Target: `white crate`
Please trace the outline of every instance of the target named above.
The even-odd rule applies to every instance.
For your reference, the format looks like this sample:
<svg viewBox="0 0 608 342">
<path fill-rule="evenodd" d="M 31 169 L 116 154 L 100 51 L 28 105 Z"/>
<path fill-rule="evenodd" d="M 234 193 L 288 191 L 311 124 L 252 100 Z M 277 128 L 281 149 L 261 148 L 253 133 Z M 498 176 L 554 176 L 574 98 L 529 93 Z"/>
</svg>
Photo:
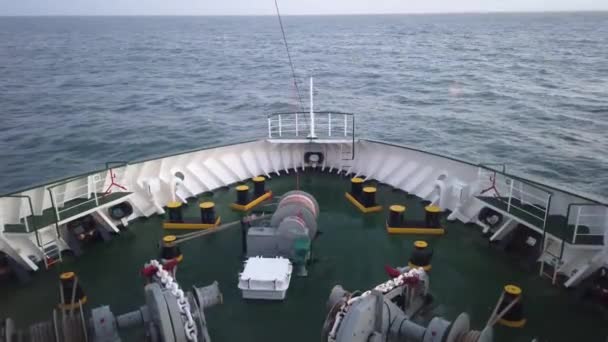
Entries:
<svg viewBox="0 0 608 342">
<path fill-rule="evenodd" d="M 289 286 L 292 272 L 292 265 L 289 260 L 281 257 L 271 258 L 253 257 L 248 259 L 245 263 L 244 271 L 240 273 L 238 286 L 242 292 L 243 298 L 254 299 L 281 300 L 285 298 L 287 290 Z"/>
</svg>

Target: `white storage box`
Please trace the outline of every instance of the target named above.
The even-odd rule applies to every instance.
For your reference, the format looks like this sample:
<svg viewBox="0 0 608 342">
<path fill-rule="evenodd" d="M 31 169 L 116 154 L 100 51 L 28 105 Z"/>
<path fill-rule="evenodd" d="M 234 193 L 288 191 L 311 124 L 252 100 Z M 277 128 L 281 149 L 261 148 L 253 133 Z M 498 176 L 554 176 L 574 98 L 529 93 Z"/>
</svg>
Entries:
<svg viewBox="0 0 608 342">
<path fill-rule="evenodd" d="M 238 286 L 242 292 L 243 298 L 252 299 L 282 300 L 285 298 L 287 290 L 289 286 L 292 272 L 292 266 L 290 260 L 280 257 L 271 258 L 253 257 L 246 260 L 244 270 L 239 276 L 239 282 Z"/>
</svg>

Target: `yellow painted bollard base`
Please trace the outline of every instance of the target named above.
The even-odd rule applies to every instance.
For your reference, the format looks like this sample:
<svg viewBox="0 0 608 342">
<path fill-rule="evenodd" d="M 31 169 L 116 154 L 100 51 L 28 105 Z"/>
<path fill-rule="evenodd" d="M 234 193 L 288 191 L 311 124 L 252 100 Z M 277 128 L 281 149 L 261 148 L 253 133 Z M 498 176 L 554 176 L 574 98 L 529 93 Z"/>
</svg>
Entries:
<svg viewBox="0 0 608 342">
<path fill-rule="evenodd" d="M 181 223 L 167 222 L 163 222 L 163 228 L 168 229 L 197 230 L 201 230 L 215 228 L 221 224 L 221 217 L 218 216 L 215 223 L 192 223 L 194 222 L 188 223 Z"/>
<path fill-rule="evenodd" d="M 378 212 L 382 211 L 382 206 L 378 205 L 370 207 L 366 207 L 355 198 L 350 193 L 346 192 L 345 195 L 346 199 L 350 202 L 362 212 L 365 213 L 371 213 Z"/>
<path fill-rule="evenodd" d="M 240 205 L 236 203 L 234 203 L 230 204 L 230 206 L 233 210 L 242 211 L 248 211 L 252 209 L 264 201 L 269 199 L 272 198 L 272 191 L 267 191 L 265 194 L 259 197 L 245 205 Z"/>
<path fill-rule="evenodd" d="M 413 235 L 417 234 L 422 235 L 445 235 L 445 229 L 440 227 L 436 228 L 408 227 L 390 227 L 386 224 L 386 229 L 389 234 L 409 234 Z"/>
</svg>

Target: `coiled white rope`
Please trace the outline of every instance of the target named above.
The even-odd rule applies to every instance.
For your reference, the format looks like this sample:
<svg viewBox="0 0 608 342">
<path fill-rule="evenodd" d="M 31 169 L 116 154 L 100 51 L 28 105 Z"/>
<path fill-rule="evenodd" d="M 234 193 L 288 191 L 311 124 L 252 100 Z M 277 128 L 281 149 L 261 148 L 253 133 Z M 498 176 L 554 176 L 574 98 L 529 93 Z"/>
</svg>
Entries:
<svg viewBox="0 0 608 342">
<path fill-rule="evenodd" d="M 184 291 L 180 289 L 178 284 L 168 271 L 164 269 L 162 264 L 158 261 L 153 259 L 148 263 L 157 269 L 156 275 L 164 289 L 168 290 L 176 298 L 180 312 L 186 322 L 184 328 L 186 332 L 186 336 L 189 341 L 198 342 L 198 335 L 196 326 L 191 311 L 190 305 L 185 295 Z"/>
</svg>

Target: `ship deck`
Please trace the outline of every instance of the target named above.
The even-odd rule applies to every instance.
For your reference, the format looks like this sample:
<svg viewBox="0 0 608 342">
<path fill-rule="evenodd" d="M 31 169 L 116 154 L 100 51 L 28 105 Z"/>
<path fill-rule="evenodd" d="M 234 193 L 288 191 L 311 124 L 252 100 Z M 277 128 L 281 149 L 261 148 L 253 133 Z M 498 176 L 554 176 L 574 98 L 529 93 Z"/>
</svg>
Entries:
<svg viewBox="0 0 608 342">
<path fill-rule="evenodd" d="M 319 341 L 321 327 L 326 315 L 325 303 L 332 287 L 340 283 L 348 290 L 365 290 L 387 279 L 383 265 L 406 265 L 414 240 L 425 239 L 435 251 L 430 285 L 437 304 L 434 313 L 453 320 L 462 311 L 470 313 L 474 327 L 481 328 L 490 314 L 504 284 L 515 283 L 523 288 L 527 325 L 522 329 L 496 328 L 496 341 L 528 342 L 535 336 L 544 341 L 573 341 L 583 336 L 588 340 L 603 340 L 608 332 L 604 319 L 587 308 L 580 306 L 566 290 L 551 286 L 550 281 L 540 278 L 536 269 L 525 270 L 509 256 L 490 247 L 477 226 L 453 222 L 447 223 L 447 235 L 439 237 L 388 235 L 385 229 L 385 212 L 363 215 L 343 197 L 349 186 L 349 179 L 335 175 L 311 171 L 298 173 L 298 177 L 291 171 L 289 175 L 275 176 L 266 183 L 275 194 L 281 194 L 298 186 L 316 197 L 320 205 L 319 227 L 323 233 L 314 244 L 316 262 L 310 266 L 308 278 L 293 278 L 285 302 L 244 301 L 237 287 L 238 274 L 242 268 L 240 230 L 236 228 L 184 243 L 181 248 L 185 258 L 178 270 L 178 280 L 183 288 L 206 285 L 217 280 L 224 295 L 224 303 L 206 311 L 211 336 L 214 341 Z M 12 316 L 21 326 L 50 318 L 52 306 L 58 301 L 57 282 L 59 272 L 72 270 L 78 273 L 89 299 L 88 308 L 109 304 L 116 315 L 133 310 L 144 303 L 140 270 L 144 262 L 158 255 L 158 242 L 165 233 L 161 228 L 162 216 L 132 221 L 127 230 L 108 243 L 99 243 L 86 247 L 84 255 L 78 258 L 65 257 L 62 263 L 45 272 L 38 272 L 30 285 L 0 284 L 0 316 Z M 186 216 L 198 217 L 198 200 L 212 198 L 224 223 L 239 219 L 241 215 L 228 207 L 235 197 L 234 186 L 202 195 L 187 206 Z M 407 219 L 423 219 L 423 203 L 417 198 L 379 184 L 377 198 L 385 209 L 391 204 L 399 203 L 407 205 Z M 127 341 L 141 341 L 141 331 L 135 329 L 123 337 Z"/>
</svg>

